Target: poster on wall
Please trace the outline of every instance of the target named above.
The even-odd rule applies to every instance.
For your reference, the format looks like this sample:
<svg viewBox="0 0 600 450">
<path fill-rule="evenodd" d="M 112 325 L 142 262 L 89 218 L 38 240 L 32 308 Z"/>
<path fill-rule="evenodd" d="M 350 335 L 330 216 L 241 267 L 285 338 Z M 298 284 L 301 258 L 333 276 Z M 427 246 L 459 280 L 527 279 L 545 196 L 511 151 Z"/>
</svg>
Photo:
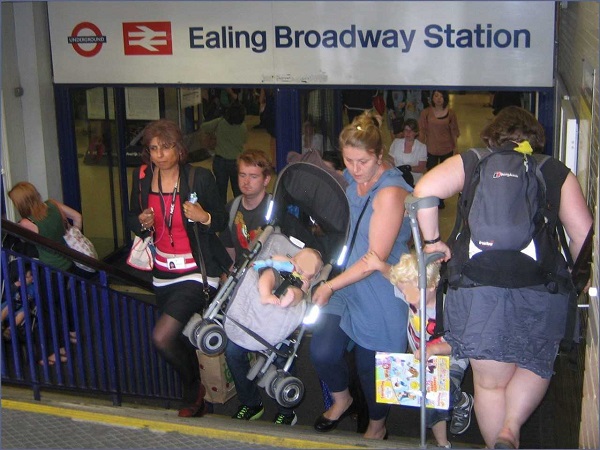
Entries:
<svg viewBox="0 0 600 450">
<path fill-rule="evenodd" d="M 520 87 L 533 89 L 553 86 L 555 3 L 546 1 L 190 1 L 146 2 L 127 1 L 115 2 L 85 2 L 53 1 L 48 3 L 52 58 L 55 83 L 192 84 L 355 85 L 484 86 Z"/>
<path fill-rule="evenodd" d="M 199 88 L 180 88 L 181 108 L 194 107 L 202 104 L 201 89 Z"/>
<path fill-rule="evenodd" d="M 114 112 L 114 104 L 112 100 L 113 99 L 112 88 L 107 88 L 107 95 L 106 100 L 104 94 L 104 88 L 99 87 L 86 90 L 87 118 L 91 120 L 97 119 L 102 120 L 107 119 L 114 120 L 115 117 Z M 108 118 L 107 116 L 108 111 Z"/>
<path fill-rule="evenodd" d="M 126 119 L 129 120 L 149 120 L 148 121 L 160 119 L 159 97 L 158 88 L 125 88 Z"/>
</svg>

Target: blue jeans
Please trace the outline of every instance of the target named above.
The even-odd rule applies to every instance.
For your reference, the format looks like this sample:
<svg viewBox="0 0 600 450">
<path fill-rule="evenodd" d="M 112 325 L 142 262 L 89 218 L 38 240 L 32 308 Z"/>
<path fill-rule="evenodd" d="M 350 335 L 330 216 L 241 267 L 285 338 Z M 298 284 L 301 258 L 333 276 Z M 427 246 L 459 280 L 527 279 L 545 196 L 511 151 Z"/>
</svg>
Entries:
<svg viewBox="0 0 600 450">
<path fill-rule="evenodd" d="M 350 338 L 346 334 L 339 326 L 340 316 L 329 314 L 323 314 L 313 328 L 313 334 L 310 345 L 310 351 L 311 359 L 320 379 L 325 382 L 332 392 L 341 392 L 349 387 L 349 372 L 344 355 L 350 342 Z M 357 372 L 369 411 L 369 419 L 378 420 L 387 417 L 391 405 L 376 403 L 375 380 L 375 351 L 366 349 L 356 344 L 354 348 Z"/>
<path fill-rule="evenodd" d="M 238 397 L 241 404 L 252 408 L 257 407 L 262 404 L 262 399 L 257 385 L 255 380 L 248 380 L 246 376 L 250 368 L 250 364 L 248 358 L 250 351 L 236 344 L 229 339 L 227 345 L 225 352 L 225 358 L 235 384 Z M 293 414 L 293 409 L 285 408 L 278 404 L 278 411 L 280 414 L 289 415 Z M 277 368 L 282 368 L 285 363 L 285 358 L 277 357 L 274 363 Z M 289 371 L 293 371 L 293 364 Z M 284 346 L 281 350 L 285 350 Z"/>
<path fill-rule="evenodd" d="M 462 398 L 462 391 L 461 386 L 466 368 L 469 364 L 464 360 L 458 360 L 451 356 L 450 361 L 450 407 L 448 410 L 434 409 L 428 408 L 426 411 L 426 426 L 430 428 L 440 421 L 450 421 L 452 416 L 452 409 Z"/>
</svg>

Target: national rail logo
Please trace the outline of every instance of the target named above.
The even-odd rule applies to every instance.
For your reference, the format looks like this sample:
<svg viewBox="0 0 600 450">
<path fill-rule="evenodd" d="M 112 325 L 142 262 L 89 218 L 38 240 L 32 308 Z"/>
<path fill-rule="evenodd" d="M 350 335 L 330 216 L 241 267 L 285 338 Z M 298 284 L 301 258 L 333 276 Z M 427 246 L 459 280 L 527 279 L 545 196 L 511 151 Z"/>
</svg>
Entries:
<svg viewBox="0 0 600 450">
<path fill-rule="evenodd" d="M 123 31 L 124 51 L 125 55 L 173 55 L 172 44 L 171 22 L 134 22 L 132 23 L 123 23 Z"/>
<path fill-rule="evenodd" d="M 75 26 L 68 38 L 68 43 L 72 45 L 75 51 L 80 55 L 84 57 L 92 57 L 98 54 L 102 48 L 103 44 L 107 42 L 106 37 L 103 35 L 98 26 L 90 22 L 81 22 Z M 81 34 L 83 30 L 90 30 L 92 34 Z"/>
</svg>

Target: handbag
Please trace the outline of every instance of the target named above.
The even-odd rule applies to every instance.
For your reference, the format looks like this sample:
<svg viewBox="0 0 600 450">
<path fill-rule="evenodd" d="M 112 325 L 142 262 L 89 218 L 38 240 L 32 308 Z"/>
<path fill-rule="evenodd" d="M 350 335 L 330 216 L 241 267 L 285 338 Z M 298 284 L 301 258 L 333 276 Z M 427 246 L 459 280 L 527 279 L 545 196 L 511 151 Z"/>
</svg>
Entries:
<svg viewBox="0 0 600 450">
<path fill-rule="evenodd" d="M 154 247 L 152 235 L 143 238 L 136 236 L 134 240 L 128 257 L 126 263 L 130 266 L 139 270 L 148 271 L 152 271 L 154 264 Z"/>
<path fill-rule="evenodd" d="M 65 241 L 70 248 L 98 260 L 98 254 L 92 242 L 88 238 L 84 236 L 80 229 L 74 226 L 69 226 L 64 236 L 63 235 Z M 96 269 L 87 266 L 74 260 L 75 265 L 79 268 L 88 272 L 96 272 Z"/>
<path fill-rule="evenodd" d="M 64 214 L 59 205 L 53 201 L 53 202 L 58 209 L 63 221 L 66 231 L 63 237 L 68 247 L 85 255 L 98 260 L 98 254 L 92 242 L 88 238 L 84 236 L 80 229 L 70 224 Z M 76 261 L 73 261 L 77 267 L 88 272 L 96 272 L 96 269 L 87 266 Z"/>
</svg>

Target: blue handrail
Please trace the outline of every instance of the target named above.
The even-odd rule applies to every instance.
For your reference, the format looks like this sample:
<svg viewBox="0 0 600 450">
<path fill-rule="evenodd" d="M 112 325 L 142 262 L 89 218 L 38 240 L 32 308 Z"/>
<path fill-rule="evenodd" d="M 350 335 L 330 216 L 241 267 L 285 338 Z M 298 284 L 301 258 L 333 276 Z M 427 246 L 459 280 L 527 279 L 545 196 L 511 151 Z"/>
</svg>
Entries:
<svg viewBox="0 0 600 450">
<path fill-rule="evenodd" d="M 39 261 L 2 247 L 1 257 L 2 279 L 2 301 L 8 312 L 1 342 L 1 370 L 2 382 L 31 386 L 35 400 L 40 400 L 40 388 L 91 392 L 111 395 L 114 405 L 120 405 L 123 394 L 169 401 L 181 399 L 181 385 L 178 375 L 157 353 L 151 343 L 152 330 L 158 317 L 156 306 L 110 288 L 108 273 L 102 269 L 93 280 L 57 270 Z M 23 324 L 17 325 L 13 284 L 10 278 L 9 263 L 17 265 L 18 279 L 21 285 L 18 289 L 21 299 L 28 299 L 25 279 L 26 271 L 31 268 L 33 276 L 33 298 L 23 301 Z M 57 355 L 53 364 L 47 360 L 52 354 Z"/>
</svg>

